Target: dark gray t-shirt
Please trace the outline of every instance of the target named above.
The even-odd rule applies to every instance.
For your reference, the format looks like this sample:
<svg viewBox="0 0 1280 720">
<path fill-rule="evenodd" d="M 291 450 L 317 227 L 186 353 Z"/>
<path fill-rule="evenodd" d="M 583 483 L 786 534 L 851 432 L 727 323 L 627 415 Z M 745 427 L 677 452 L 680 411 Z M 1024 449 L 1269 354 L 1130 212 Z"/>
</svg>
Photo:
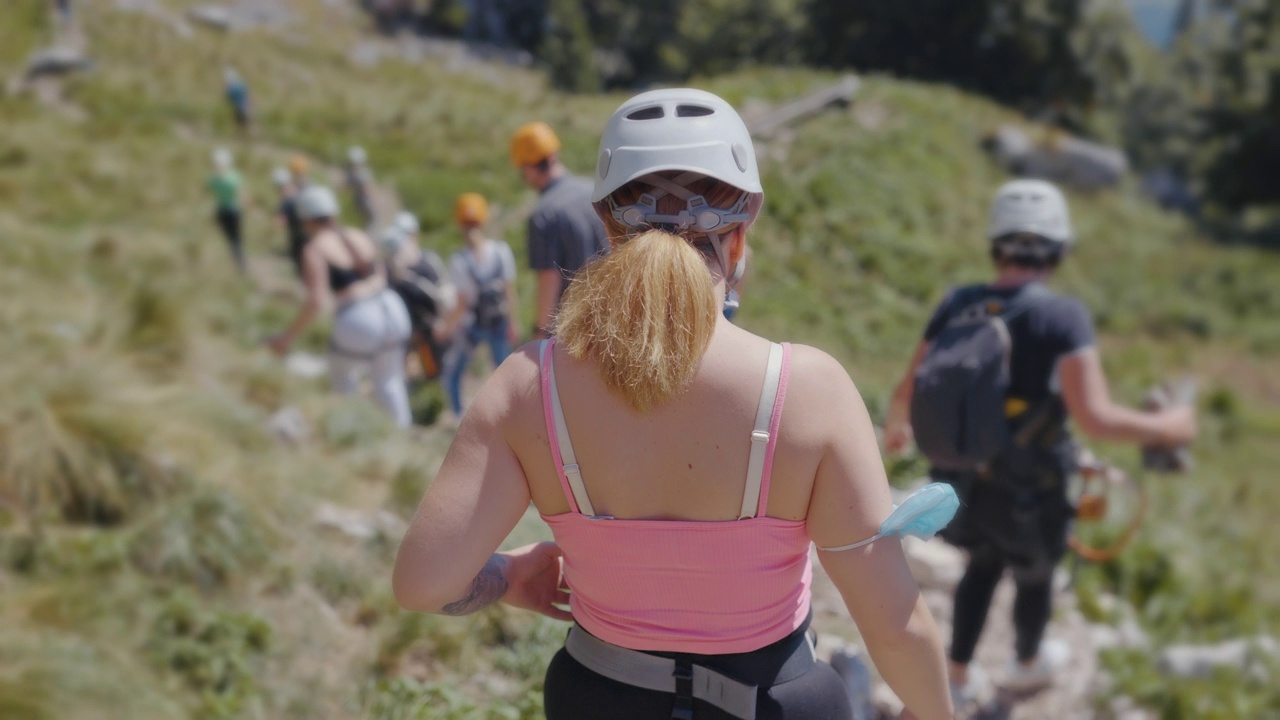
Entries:
<svg viewBox="0 0 1280 720">
<path fill-rule="evenodd" d="M 558 269 L 564 279 L 561 288 L 562 293 L 579 269 L 595 256 L 607 252 L 608 246 L 605 229 L 591 205 L 592 182 L 586 179 L 567 174 L 555 180 L 544 189 L 528 222 L 529 268 L 536 270 Z"/>
<path fill-rule="evenodd" d="M 1033 405 L 1049 397 L 1057 396 L 1056 370 L 1059 359 L 1094 345 L 1094 328 L 1089 312 L 1078 299 L 1066 295 L 1054 294 L 1036 302 L 1024 312 L 1011 318 L 1008 325 L 1012 346 L 1010 361 L 1010 395 L 1024 399 Z M 930 341 L 938 335 L 952 316 L 963 308 L 957 306 L 956 298 L 963 298 L 966 305 L 989 299 L 1006 301 L 1015 295 L 1021 288 L 993 288 L 983 285 L 975 285 L 951 290 L 935 311 L 924 333 L 924 341 Z"/>
</svg>

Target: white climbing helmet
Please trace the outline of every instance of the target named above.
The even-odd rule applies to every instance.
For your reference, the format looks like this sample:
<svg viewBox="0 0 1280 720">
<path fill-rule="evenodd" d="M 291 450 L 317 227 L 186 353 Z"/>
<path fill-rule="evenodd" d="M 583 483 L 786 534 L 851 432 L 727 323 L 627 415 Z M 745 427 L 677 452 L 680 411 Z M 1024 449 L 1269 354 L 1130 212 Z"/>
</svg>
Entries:
<svg viewBox="0 0 1280 720">
<path fill-rule="evenodd" d="M 348 149 L 347 156 L 350 163 L 357 165 L 364 165 L 368 159 L 365 150 L 359 146 L 353 146 Z"/>
<path fill-rule="evenodd" d="M 393 223 L 384 229 L 380 238 L 385 256 L 393 256 L 403 247 L 407 240 L 407 236 L 404 230 L 398 225 Z"/>
<path fill-rule="evenodd" d="M 1009 182 L 999 188 L 991 206 L 987 231 L 988 240 L 992 240 L 1015 233 L 1028 233 L 1040 236 L 1054 243 L 1069 245 L 1074 243 L 1074 236 L 1070 222 L 1066 200 L 1060 190 L 1047 181 L 1031 179 L 1022 179 Z"/>
<path fill-rule="evenodd" d="M 403 233 L 413 235 L 417 234 L 420 230 L 420 226 L 418 220 L 411 212 L 405 211 L 400 211 L 395 217 L 392 226 L 396 228 Z"/>
<path fill-rule="evenodd" d="M 330 218 L 336 218 L 339 214 L 339 204 L 333 191 L 326 187 L 318 185 L 310 185 L 302 190 L 298 195 L 296 201 L 297 214 L 301 220 L 314 220 Z"/>
<path fill-rule="evenodd" d="M 752 140 L 744 122 L 730 104 L 716 95 L 701 90 L 682 88 L 650 91 L 635 96 L 623 103 L 608 120 L 601 139 L 592 202 L 600 201 L 627 183 L 648 174 L 666 170 L 687 171 L 715 178 L 750 193 L 763 195 Z"/>
</svg>

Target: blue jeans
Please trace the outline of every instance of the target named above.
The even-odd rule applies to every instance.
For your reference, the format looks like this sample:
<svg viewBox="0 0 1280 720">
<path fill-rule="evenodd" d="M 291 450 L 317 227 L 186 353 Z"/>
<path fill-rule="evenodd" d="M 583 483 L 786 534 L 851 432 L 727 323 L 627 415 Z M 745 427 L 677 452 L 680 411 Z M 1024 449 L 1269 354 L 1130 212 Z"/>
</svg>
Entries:
<svg viewBox="0 0 1280 720">
<path fill-rule="evenodd" d="M 474 351 L 480 344 L 485 343 L 489 345 L 495 366 L 500 365 L 510 353 L 511 349 L 507 339 L 510 320 L 506 320 L 498 328 L 488 329 L 473 325 L 466 329 L 459 348 L 454 352 L 447 372 L 446 385 L 451 409 L 456 416 L 460 417 L 462 412 L 461 393 L 461 381 Z"/>
</svg>

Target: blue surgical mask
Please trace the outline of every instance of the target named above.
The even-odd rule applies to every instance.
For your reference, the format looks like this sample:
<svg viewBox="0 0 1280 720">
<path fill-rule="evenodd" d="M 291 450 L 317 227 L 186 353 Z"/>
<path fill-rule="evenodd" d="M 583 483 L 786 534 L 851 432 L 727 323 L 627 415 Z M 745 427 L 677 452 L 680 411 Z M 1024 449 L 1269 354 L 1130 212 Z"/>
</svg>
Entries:
<svg viewBox="0 0 1280 720">
<path fill-rule="evenodd" d="M 923 486 L 899 504 L 881 525 L 876 535 L 849 545 L 820 549 L 833 552 L 854 549 L 868 544 L 880 538 L 895 534 L 915 536 L 925 540 L 931 539 L 951 521 L 959 508 L 959 501 L 954 489 L 950 484 L 933 482 Z"/>
</svg>

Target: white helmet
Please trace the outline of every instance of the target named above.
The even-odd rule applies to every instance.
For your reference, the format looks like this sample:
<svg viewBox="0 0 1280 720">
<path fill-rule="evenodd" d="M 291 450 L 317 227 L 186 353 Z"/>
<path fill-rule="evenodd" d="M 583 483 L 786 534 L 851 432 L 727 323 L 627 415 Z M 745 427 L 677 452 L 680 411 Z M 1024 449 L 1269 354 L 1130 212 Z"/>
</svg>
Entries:
<svg viewBox="0 0 1280 720">
<path fill-rule="evenodd" d="M 295 202 L 299 218 L 303 220 L 314 220 L 337 217 L 339 213 L 339 204 L 333 191 L 326 187 L 318 185 L 310 185 L 299 193 Z"/>
<path fill-rule="evenodd" d="M 359 146 L 353 146 L 348 149 L 347 157 L 350 163 L 358 165 L 362 165 L 366 163 L 367 157 L 365 150 Z"/>
<path fill-rule="evenodd" d="M 1070 244 L 1075 241 L 1070 222 L 1066 200 L 1060 190 L 1048 181 L 1030 179 L 1021 179 L 1006 183 L 997 191 L 991 207 L 987 232 L 988 239 L 992 240 L 1015 233 L 1028 233 L 1037 235 L 1057 244 Z"/>
<path fill-rule="evenodd" d="M 642 93 L 624 102 L 609 120 L 602 135 L 592 201 L 598 202 L 625 184 L 642 176 L 664 170 L 688 171 L 715 178 L 750 193 L 763 193 L 750 134 L 740 116 L 726 101 L 711 93 L 694 89 L 665 89 Z"/>
<path fill-rule="evenodd" d="M 394 223 L 385 228 L 380 238 L 384 253 L 389 256 L 394 255 L 402 248 L 407 240 L 407 235 L 401 227 Z"/>
<path fill-rule="evenodd" d="M 395 217 L 392 226 L 404 233 L 414 235 L 420 231 L 419 223 L 417 219 L 411 212 L 405 211 L 400 211 Z"/>
<path fill-rule="evenodd" d="M 218 170 L 227 170 L 231 168 L 233 164 L 233 157 L 229 149 L 222 147 L 218 147 L 212 153 L 211 158 L 214 165 Z"/>
<path fill-rule="evenodd" d="M 292 176 L 288 170 L 282 167 L 274 167 L 271 175 L 274 186 L 283 187 L 289 185 L 292 181 Z"/>
</svg>

